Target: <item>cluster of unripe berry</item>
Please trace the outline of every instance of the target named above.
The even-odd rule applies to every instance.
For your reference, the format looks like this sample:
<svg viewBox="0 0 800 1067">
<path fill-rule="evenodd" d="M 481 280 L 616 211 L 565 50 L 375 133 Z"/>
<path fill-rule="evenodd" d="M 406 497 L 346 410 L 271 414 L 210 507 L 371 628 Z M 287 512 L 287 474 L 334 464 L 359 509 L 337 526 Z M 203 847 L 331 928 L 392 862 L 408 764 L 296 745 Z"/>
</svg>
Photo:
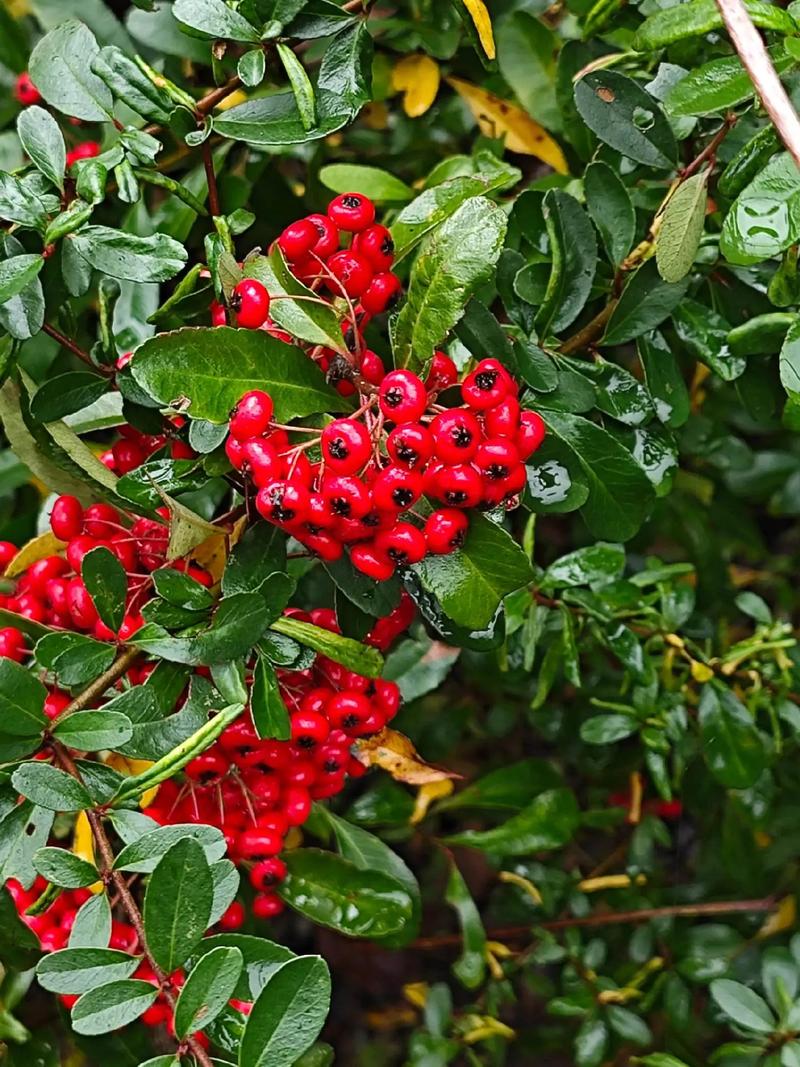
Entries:
<svg viewBox="0 0 800 1067">
<path fill-rule="evenodd" d="M 435 402 L 440 392 L 457 386 L 457 369 L 447 354 L 436 352 L 426 382 L 409 370 L 399 369 L 385 374 L 354 416 L 335 419 L 319 432 L 298 428 L 305 438 L 299 445 L 289 437 L 297 428 L 274 425 L 272 397 L 260 390 L 245 393 L 231 416 L 226 450 L 231 463 L 255 486 L 257 511 L 328 562 L 338 560 L 347 544 L 354 567 L 378 581 L 391 577 L 397 567 L 420 562 L 428 553 L 448 554 L 464 543 L 470 509 L 514 506 L 526 484 L 525 461 L 540 445 L 546 429 L 537 412 L 520 410 L 516 379 L 495 359 L 484 359 L 459 385 L 461 406 L 443 407 Z M 443 505 L 423 514 L 423 496 Z M 318 455 L 310 459 L 309 449 L 318 448 Z"/>
<path fill-rule="evenodd" d="M 230 859 L 247 869 L 253 891 L 252 914 L 261 919 L 276 916 L 284 906 L 275 890 L 286 875 L 286 864 L 279 858 L 289 831 L 307 821 L 314 800 L 332 797 L 343 789 L 347 776 L 361 776 L 365 768 L 350 752 L 354 740 L 380 731 L 397 712 L 401 698 L 396 683 L 362 676 L 319 654 L 310 669 L 277 672 L 281 696 L 289 713 L 291 736 L 288 741 L 259 739 L 249 712 L 226 729 L 212 747 L 187 765 L 184 782 L 165 781 L 146 813 L 163 825 L 179 822 L 200 822 L 219 827 L 225 835 Z M 380 620 L 367 640 L 384 648 L 409 625 L 410 600 L 402 602 L 392 615 Z M 319 609 L 307 614 L 289 608 L 292 617 L 338 632 L 336 616 L 330 609 Z M 220 925 L 227 930 L 239 929 L 245 918 L 244 905 L 237 899 L 223 916 Z"/>
</svg>

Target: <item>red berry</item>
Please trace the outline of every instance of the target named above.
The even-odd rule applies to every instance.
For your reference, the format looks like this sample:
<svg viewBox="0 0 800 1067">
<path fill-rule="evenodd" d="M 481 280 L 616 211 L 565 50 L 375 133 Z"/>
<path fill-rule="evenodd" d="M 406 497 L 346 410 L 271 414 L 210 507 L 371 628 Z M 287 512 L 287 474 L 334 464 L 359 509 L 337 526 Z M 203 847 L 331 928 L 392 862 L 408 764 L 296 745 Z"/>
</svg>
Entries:
<svg viewBox="0 0 800 1067">
<path fill-rule="evenodd" d="M 379 385 L 385 376 L 386 371 L 382 359 L 374 352 L 368 349 L 363 352 L 360 368 L 360 372 L 363 378 L 369 383 L 375 385 Z"/>
<path fill-rule="evenodd" d="M 71 167 L 76 161 L 97 157 L 101 152 L 101 147 L 99 143 L 95 141 L 87 141 L 79 144 L 73 149 L 66 154 L 66 164 L 67 168 Z"/>
<path fill-rule="evenodd" d="M 380 386 L 379 399 L 380 407 L 384 415 L 396 423 L 416 422 L 425 412 L 428 402 L 427 391 L 419 376 L 407 370 L 395 370 L 386 375 Z"/>
<path fill-rule="evenodd" d="M 224 326 L 227 324 L 227 312 L 225 306 L 214 299 L 210 305 L 211 323 L 213 327 Z"/>
<path fill-rule="evenodd" d="M 247 440 L 264 435 L 267 431 L 273 416 L 274 407 L 272 399 L 269 394 L 260 390 L 253 390 L 243 395 L 240 399 L 231 415 L 230 422 L 230 432 L 233 437 L 239 440 Z"/>
<path fill-rule="evenodd" d="M 14 627 L 5 627 L 0 629 L 0 658 L 7 658 L 20 663 L 26 656 L 25 646 L 25 636 L 20 630 Z"/>
<path fill-rule="evenodd" d="M 437 475 L 435 486 L 436 495 L 447 504 L 454 507 L 470 508 L 478 505 L 482 499 L 483 482 L 480 474 L 474 466 L 467 464 L 462 464 L 444 468 Z"/>
<path fill-rule="evenodd" d="M 339 249 L 340 239 L 339 229 L 333 220 L 325 215 L 316 213 L 308 216 L 307 220 L 315 226 L 317 233 L 317 241 L 310 251 L 312 255 L 322 259 L 326 259 Z M 313 273 L 317 273 L 318 264 L 313 260 Z"/>
<path fill-rule="evenodd" d="M 400 522 L 392 529 L 376 535 L 375 544 L 378 551 L 385 552 L 397 565 L 410 565 L 420 562 L 426 554 L 427 549 L 425 537 L 421 530 L 409 523 Z"/>
<path fill-rule="evenodd" d="M 277 241 L 278 245 L 288 260 L 293 261 L 301 260 L 309 254 L 320 239 L 318 229 L 310 219 L 304 218 L 292 223 L 284 229 Z"/>
<path fill-rule="evenodd" d="M 468 518 L 463 512 L 449 508 L 433 511 L 426 521 L 424 533 L 428 549 L 433 554 L 447 554 L 461 547 L 465 540 L 468 528 Z"/>
<path fill-rule="evenodd" d="M 246 465 L 257 488 L 261 488 L 279 478 L 282 471 L 282 463 L 277 451 L 268 441 L 260 437 L 246 440 L 242 448 Z"/>
<path fill-rule="evenodd" d="M 119 531 L 120 517 L 118 510 L 110 504 L 104 503 L 99 503 L 88 506 L 83 515 L 83 533 L 97 539 L 108 537 Z"/>
<path fill-rule="evenodd" d="M 219 920 L 220 929 L 232 931 L 239 929 L 244 924 L 245 918 L 245 911 L 243 905 L 238 900 L 234 900 Z"/>
<path fill-rule="evenodd" d="M 140 446 L 134 442 L 122 439 L 113 445 L 111 451 L 114 458 L 115 470 L 122 475 L 129 473 L 142 464 L 146 457 L 144 452 Z"/>
<path fill-rule="evenodd" d="M 458 370 L 453 360 L 446 353 L 436 350 L 433 355 L 428 376 L 425 383 L 429 390 L 440 391 L 454 384 L 458 377 Z"/>
<path fill-rule="evenodd" d="M 285 906 L 280 897 L 273 893 L 259 893 L 254 897 L 252 905 L 252 912 L 255 918 L 262 919 L 267 919 L 275 917 L 283 911 Z"/>
<path fill-rule="evenodd" d="M 14 85 L 14 95 L 18 102 L 24 106 L 28 106 L 36 104 L 41 101 L 41 96 L 26 70 L 17 76 Z"/>
<path fill-rule="evenodd" d="M 53 534 L 61 541 L 68 541 L 81 533 L 83 521 L 83 508 L 79 500 L 75 496 L 61 495 L 54 503 L 50 516 L 50 523 Z"/>
<path fill-rule="evenodd" d="M 98 620 L 98 615 L 93 602 L 81 578 L 76 577 L 70 581 L 68 593 L 68 601 L 69 611 L 74 623 L 79 629 L 87 631 L 93 628 Z"/>
<path fill-rule="evenodd" d="M 374 271 L 382 273 L 390 270 L 394 257 L 394 243 L 389 230 L 380 224 L 373 224 L 355 235 L 352 244 L 353 250 L 364 256 L 368 260 Z"/>
<path fill-rule="evenodd" d="M 372 502 L 369 491 L 361 480 L 355 477 L 335 475 L 325 479 L 322 486 L 322 495 L 334 516 L 342 518 L 359 519 L 363 518 L 370 510 Z"/>
<path fill-rule="evenodd" d="M 70 698 L 67 694 L 56 689 L 48 693 L 44 703 L 44 711 L 49 720 L 54 721 L 71 702 Z"/>
<path fill-rule="evenodd" d="M 372 487 L 373 499 L 376 507 L 382 510 L 400 512 L 412 507 L 422 494 L 424 485 L 422 476 L 416 471 L 397 466 L 389 466 L 382 471 L 375 480 Z"/>
<path fill-rule="evenodd" d="M 308 790 L 301 786 L 293 785 L 287 789 L 283 804 L 286 817 L 290 825 L 295 826 L 302 825 L 309 817 L 311 810 L 311 798 Z"/>
<path fill-rule="evenodd" d="M 70 569 L 69 564 L 66 560 L 59 556 L 54 555 L 38 560 L 29 567 L 27 573 L 27 586 L 37 597 L 45 597 L 47 584 L 51 579 L 60 577 Z"/>
<path fill-rule="evenodd" d="M 484 421 L 487 434 L 493 437 L 515 437 L 520 427 L 520 406 L 517 398 L 509 394 L 499 404 L 485 412 Z"/>
<path fill-rule="evenodd" d="M 463 399 L 470 407 L 481 411 L 489 409 L 502 401 L 511 390 L 511 382 L 508 373 L 497 360 L 486 359 L 481 361 L 473 372 L 464 379 L 461 387 Z"/>
<path fill-rule="evenodd" d="M 468 462 L 476 453 L 481 437 L 481 427 L 475 415 L 462 407 L 441 412 L 435 416 L 430 425 L 430 431 L 432 435 L 436 454 L 444 464 L 456 464 Z"/>
<path fill-rule="evenodd" d="M 420 424 L 408 423 L 395 427 L 389 434 L 386 443 L 387 451 L 394 462 L 398 465 L 412 469 L 424 466 L 433 453 L 434 449 L 434 440 L 429 430 Z"/>
<path fill-rule="evenodd" d="M 258 329 L 264 324 L 268 316 L 270 300 L 269 295 L 264 285 L 255 279 L 244 279 L 234 287 L 230 300 L 230 305 L 237 315 L 237 326 L 248 329 Z"/>
<path fill-rule="evenodd" d="M 82 535 L 72 539 L 67 546 L 66 555 L 69 564 L 73 571 L 79 574 L 84 556 L 94 548 L 98 546 L 98 541 L 87 535 Z"/>
<path fill-rule="evenodd" d="M 238 850 L 244 859 L 261 860 L 277 855 L 283 847 L 283 836 L 276 831 L 260 828 L 246 830 L 238 837 Z"/>
<path fill-rule="evenodd" d="M 261 892 L 269 891 L 286 878 L 287 869 L 286 864 L 277 857 L 271 857 L 257 863 L 250 871 L 250 882 L 254 889 Z"/>
<path fill-rule="evenodd" d="M 357 232 L 362 231 L 373 224 L 375 217 L 375 208 L 373 203 L 366 197 L 358 193 L 344 193 L 333 199 L 328 206 L 327 213 L 340 229 L 349 232 Z"/>
<path fill-rule="evenodd" d="M 269 521 L 279 524 L 301 523 L 307 517 L 309 506 L 309 494 L 307 489 L 301 484 L 284 480 L 277 480 L 260 489 L 256 498 L 256 507 L 260 514 Z"/>
<path fill-rule="evenodd" d="M 235 469 L 240 470 L 244 465 L 246 460 L 243 442 L 229 434 L 225 442 L 225 452 L 227 457 L 231 464 Z"/>
<path fill-rule="evenodd" d="M 507 478 L 520 462 L 518 450 L 508 438 L 497 437 L 486 440 L 480 444 L 474 458 L 474 464 L 483 475 L 492 481 L 501 481 Z"/>
<path fill-rule="evenodd" d="M 324 742 L 330 733 L 330 724 L 327 717 L 319 711 L 307 710 L 301 710 L 291 715 L 291 733 L 294 744 L 303 749 L 310 749 Z"/>
<path fill-rule="evenodd" d="M 382 273 L 374 276 L 371 282 L 360 297 L 361 305 L 366 311 L 373 315 L 379 314 L 391 308 L 397 301 L 402 291 L 402 285 L 398 277 L 391 273 Z"/>
<path fill-rule="evenodd" d="M 392 577 L 395 571 L 395 564 L 388 554 L 379 550 L 372 543 L 356 544 L 351 551 L 351 560 L 357 570 L 376 581 L 385 581 Z M 331 721 L 335 722 L 332 716 Z"/>
<path fill-rule="evenodd" d="M 520 425 L 515 440 L 520 457 L 523 461 L 539 448 L 546 434 L 546 427 L 543 419 L 538 413 L 531 411 L 523 411 L 520 416 Z"/>
<path fill-rule="evenodd" d="M 358 297 L 366 291 L 373 279 L 373 272 L 367 260 L 358 254 L 344 248 L 330 256 L 327 261 L 326 285 L 332 293 L 340 296 L 343 290 L 350 298 Z"/>
<path fill-rule="evenodd" d="M 343 418 L 333 421 L 324 428 L 321 439 L 321 447 L 326 466 L 337 473 L 346 474 L 354 474 L 367 462 L 372 451 L 372 440 L 364 424 L 351 419 Z"/>
<path fill-rule="evenodd" d="M 18 548 L 12 542 L 6 541 L 0 541 L 0 570 L 5 570 L 14 559 L 18 553 Z"/>
</svg>

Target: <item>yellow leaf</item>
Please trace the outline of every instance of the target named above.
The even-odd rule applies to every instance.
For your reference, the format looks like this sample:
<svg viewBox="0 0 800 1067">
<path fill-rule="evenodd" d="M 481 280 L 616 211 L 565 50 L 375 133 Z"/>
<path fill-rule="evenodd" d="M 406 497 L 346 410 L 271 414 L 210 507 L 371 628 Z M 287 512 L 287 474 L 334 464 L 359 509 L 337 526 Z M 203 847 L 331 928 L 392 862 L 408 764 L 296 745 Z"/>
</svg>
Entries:
<svg viewBox="0 0 800 1067">
<path fill-rule="evenodd" d="M 775 909 L 767 918 L 755 936 L 760 940 L 770 937 L 794 927 L 796 923 L 796 904 L 794 895 L 788 895 L 779 901 Z"/>
<path fill-rule="evenodd" d="M 104 760 L 107 765 L 121 774 L 127 776 L 135 776 L 147 770 L 153 765 L 152 761 L 136 759 L 117 753 L 112 753 Z M 159 786 L 155 786 L 143 794 L 140 800 L 140 808 L 144 809 L 152 803 L 158 792 Z"/>
<path fill-rule="evenodd" d="M 532 155 L 546 163 L 560 174 L 568 174 L 568 165 L 561 149 L 555 140 L 521 108 L 473 84 L 458 78 L 450 77 L 447 81 L 467 103 L 484 135 L 496 138 L 505 136 L 505 145 L 511 152 Z"/>
<path fill-rule="evenodd" d="M 413 812 L 409 820 L 411 825 L 418 825 L 425 817 L 431 803 L 438 799 L 442 799 L 453 792 L 454 786 L 451 779 L 438 780 L 421 786 L 417 795 Z"/>
<path fill-rule="evenodd" d="M 94 839 L 88 819 L 85 812 L 80 812 L 75 822 L 72 850 L 74 854 L 90 863 L 95 864 L 94 845 Z M 90 891 L 95 894 L 102 892 L 103 884 L 100 880 L 89 886 Z"/>
<path fill-rule="evenodd" d="M 392 71 L 392 86 L 396 91 L 404 93 L 403 105 L 406 114 L 411 117 L 418 117 L 426 113 L 435 101 L 440 83 L 440 70 L 438 64 L 430 57 L 424 54 L 407 55 L 397 62 Z"/>
<path fill-rule="evenodd" d="M 377 766 L 388 772 L 395 780 L 414 785 L 424 785 L 461 776 L 426 763 L 417 753 L 411 741 L 404 735 L 387 727 L 378 734 L 358 741 L 355 746 L 355 756 L 365 766 Z"/>
<path fill-rule="evenodd" d="M 530 897 L 534 904 L 538 906 L 542 905 L 543 901 L 541 893 L 532 881 L 515 872 L 509 871 L 501 871 L 498 876 L 499 880 L 504 883 L 516 885 L 521 889 Z"/>
<path fill-rule="evenodd" d="M 58 553 L 65 548 L 65 544 L 48 531 L 32 539 L 23 546 L 8 566 L 4 573 L 5 577 L 15 577 L 23 572 L 34 563 L 41 559 Z"/>
<path fill-rule="evenodd" d="M 224 111 L 242 103 L 246 102 L 248 98 L 246 93 L 241 90 L 237 90 L 226 97 L 218 104 L 216 110 L 220 111 Z"/>
<path fill-rule="evenodd" d="M 403 993 L 406 998 L 411 1004 L 420 1009 L 424 1008 L 426 1003 L 429 991 L 429 987 L 427 983 L 423 982 L 417 982 L 415 983 L 408 983 L 403 986 Z"/>
<path fill-rule="evenodd" d="M 706 683 L 714 676 L 714 672 L 712 668 L 696 660 L 692 660 L 690 669 L 693 679 L 700 683 Z"/>
<path fill-rule="evenodd" d="M 191 559 L 210 573 L 217 584 L 221 580 L 229 551 L 240 539 L 247 523 L 247 518 L 244 516 L 234 524 L 231 534 L 219 533 L 213 534 L 193 549 L 190 554 Z"/>
<path fill-rule="evenodd" d="M 495 59 L 496 51 L 490 15 L 483 0 L 463 0 L 464 6 L 468 11 L 477 31 L 481 44 L 488 58 Z"/>
<path fill-rule="evenodd" d="M 577 888 L 584 893 L 590 893 L 610 889 L 618 889 L 627 888 L 632 885 L 641 886 L 646 885 L 646 877 L 640 874 L 633 879 L 625 873 L 617 875 L 607 875 L 584 879 L 578 883 Z"/>
</svg>

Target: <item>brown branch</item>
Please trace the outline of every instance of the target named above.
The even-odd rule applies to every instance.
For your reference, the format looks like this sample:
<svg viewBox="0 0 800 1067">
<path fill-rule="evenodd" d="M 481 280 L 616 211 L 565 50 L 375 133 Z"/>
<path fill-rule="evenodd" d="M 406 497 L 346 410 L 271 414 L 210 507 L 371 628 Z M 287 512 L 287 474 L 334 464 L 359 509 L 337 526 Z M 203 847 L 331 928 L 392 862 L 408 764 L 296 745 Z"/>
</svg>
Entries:
<svg viewBox="0 0 800 1067">
<path fill-rule="evenodd" d="M 728 112 L 721 127 L 707 145 L 680 173 L 681 180 L 686 180 L 708 159 L 714 160 L 718 147 L 738 120 L 734 112 Z"/>
<path fill-rule="evenodd" d="M 114 853 L 99 814 L 92 810 L 86 810 L 86 815 L 102 861 L 100 871 L 104 884 L 112 884 L 123 907 L 137 935 L 141 949 L 159 984 L 159 988 L 173 1012 L 177 1001 L 170 985 L 170 979 L 153 957 L 148 947 L 141 911 L 131 893 L 123 873 L 114 869 Z M 55 757 L 65 771 L 78 781 L 83 782 L 80 772 L 68 750 L 59 742 L 52 740 L 51 744 Z M 201 1067 L 213 1067 L 212 1061 L 201 1044 L 194 1037 L 187 1039 L 186 1044 Z M 128 656 L 131 649 L 116 660 L 115 666 Z"/>
<path fill-rule="evenodd" d="M 564 355 L 571 355 L 586 348 L 597 338 L 601 335 L 617 304 L 618 300 L 612 299 L 588 324 L 562 343 L 559 351 Z"/>
<path fill-rule="evenodd" d="M 141 654 L 140 650 L 136 648 L 128 648 L 118 656 L 109 668 L 94 681 L 65 707 L 61 715 L 66 715 L 86 709 L 104 694 L 133 664 Z"/>
<path fill-rule="evenodd" d="M 208 140 L 203 143 L 202 150 L 202 155 L 206 178 L 208 191 L 208 199 L 209 211 L 212 216 L 219 216 L 221 213 L 219 196 L 211 146 Z"/>
<path fill-rule="evenodd" d="M 616 924 L 638 923 L 665 917 L 702 917 L 738 913 L 771 911 L 777 902 L 774 896 L 764 898 L 733 901 L 723 901 L 695 904 L 675 905 L 618 912 L 600 913 L 578 917 L 569 917 L 542 922 L 534 925 L 549 932 L 579 927 L 595 927 Z M 417 939 L 409 947 L 413 949 L 427 950 L 461 944 L 461 935 L 443 935 L 435 937 Z M 499 940 L 531 935 L 534 924 L 517 926 L 488 930 L 487 935 L 490 939 Z"/>
<path fill-rule="evenodd" d="M 776 72 L 761 38 L 746 10 L 742 0 L 715 0 L 735 48 L 768 114 L 795 163 L 800 167 L 800 120 Z"/>
<path fill-rule="evenodd" d="M 105 375 L 111 375 L 112 369 L 104 366 L 96 365 L 88 354 L 75 342 L 48 323 L 45 323 L 42 328 L 44 332 L 94 370 Z"/>
</svg>

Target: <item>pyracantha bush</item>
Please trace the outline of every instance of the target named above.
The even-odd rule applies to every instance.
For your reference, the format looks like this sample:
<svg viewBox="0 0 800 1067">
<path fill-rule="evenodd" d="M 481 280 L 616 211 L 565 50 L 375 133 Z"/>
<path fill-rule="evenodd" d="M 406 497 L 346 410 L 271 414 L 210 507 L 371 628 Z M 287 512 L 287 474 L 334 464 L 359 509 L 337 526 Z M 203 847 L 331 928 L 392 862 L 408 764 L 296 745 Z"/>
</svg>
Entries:
<svg viewBox="0 0 800 1067">
<path fill-rule="evenodd" d="M 519 0 L 134 0 L 134 4 L 36 0 L 0 5 L 0 755 L 0 1053 L 3 1064 L 163 1067 L 446 1067 L 799 1067 L 800 950 L 795 901 L 800 658 L 794 632 L 800 503 L 799 148 L 794 111 L 800 31 L 795 5 L 715 0 L 535 4 Z"/>
</svg>

